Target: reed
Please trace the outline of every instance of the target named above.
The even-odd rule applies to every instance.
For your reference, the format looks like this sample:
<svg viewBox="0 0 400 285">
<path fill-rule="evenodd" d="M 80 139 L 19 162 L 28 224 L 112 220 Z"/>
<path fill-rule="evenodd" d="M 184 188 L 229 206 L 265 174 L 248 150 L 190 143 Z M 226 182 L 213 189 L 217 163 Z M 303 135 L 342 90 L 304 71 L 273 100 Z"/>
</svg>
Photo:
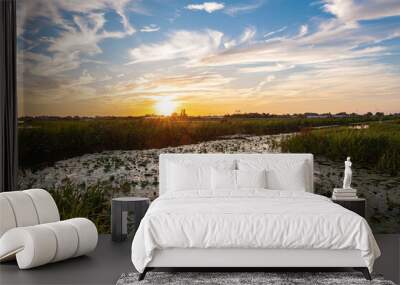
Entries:
<svg viewBox="0 0 400 285">
<path fill-rule="evenodd" d="M 370 117 L 361 117 L 338 118 L 260 118 L 256 119 L 242 118 L 220 118 L 216 119 L 200 118 L 189 118 L 182 120 L 170 118 L 115 118 L 41 119 L 26 119 L 19 129 L 19 159 L 20 167 L 35 169 L 50 165 L 57 161 L 89 153 L 95 153 L 110 150 L 138 150 L 191 144 L 218 139 L 223 136 L 238 134 L 263 135 L 296 132 L 306 128 L 335 125 L 348 125 L 372 119 Z"/>
<path fill-rule="evenodd" d="M 315 130 L 304 130 L 297 135 L 283 141 L 281 146 L 283 151 L 288 152 L 307 152 L 326 157 L 333 160 L 344 160 L 347 156 L 351 156 L 353 161 L 358 164 L 378 170 L 392 175 L 396 175 L 400 173 L 400 120 L 384 122 L 376 122 L 368 124 L 368 128 L 364 128 L 359 129 L 352 127 L 343 127 Z"/>
<path fill-rule="evenodd" d="M 96 185 L 87 187 L 84 185 L 77 186 L 71 183 L 66 182 L 65 184 L 55 189 L 48 189 L 54 199 L 58 207 L 60 214 L 61 220 L 79 217 L 89 218 L 96 226 L 99 233 L 110 233 L 110 217 L 111 211 L 110 196 L 110 187 L 99 183 Z"/>
</svg>

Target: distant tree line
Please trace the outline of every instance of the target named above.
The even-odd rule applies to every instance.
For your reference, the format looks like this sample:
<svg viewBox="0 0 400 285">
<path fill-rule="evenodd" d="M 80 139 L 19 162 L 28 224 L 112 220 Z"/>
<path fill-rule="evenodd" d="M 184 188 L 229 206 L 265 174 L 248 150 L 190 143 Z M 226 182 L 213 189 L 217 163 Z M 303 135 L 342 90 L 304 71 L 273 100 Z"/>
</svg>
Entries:
<svg viewBox="0 0 400 285">
<path fill-rule="evenodd" d="M 20 123 L 36 120 L 45 120 L 43 121 L 52 120 L 69 120 L 74 121 L 103 119 L 101 120 L 118 120 L 122 118 L 127 119 L 158 118 L 189 119 L 201 119 L 232 118 L 308 118 L 350 118 L 358 117 L 376 119 L 384 118 L 385 119 L 391 119 L 400 118 L 400 113 L 394 113 L 386 114 L 383 112 L 374 112 L 376 113 L 368 112 L 363 114 L 342 112 L 336 113 L 319 113 L 311 112 L 287 114 L 258 113 L 256 112 L 218 115 L 190 116 L 184 108 L 179 113 L 175 112 L 168 116 L 152 114 L 148 114 L 141 116 L 24 116 L 19 118 Z"/>
</svg>

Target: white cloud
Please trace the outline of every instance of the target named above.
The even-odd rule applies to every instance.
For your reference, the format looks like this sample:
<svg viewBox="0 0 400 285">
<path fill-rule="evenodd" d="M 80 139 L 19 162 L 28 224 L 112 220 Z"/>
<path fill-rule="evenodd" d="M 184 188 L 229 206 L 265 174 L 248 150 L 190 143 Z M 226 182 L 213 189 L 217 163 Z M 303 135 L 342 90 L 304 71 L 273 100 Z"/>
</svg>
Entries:
<svg viewBox="0 0 400 285">
<path fill-rule="evenodd" d="M 253 39 L 256 33 L 256 29 L 253 27 L 247 27 L 242 34 L 239 40 L 239 43 L 245 43 Z"/>
<path fill-rule="evenodd" d="M 135 93 L 136 94 L 147 94 L 147 96 L 153 96 L 163 94 L 163 95 L 186 96 L 191 92 L 208 92 L 220 90 L 235 79 L 231 77 L 227 77 L 217 73 L 207 72 L 201 73 L 193 73 L 168 75 L 164 75 L 151 73 L 145 74 L 138 78 L 137 79 L 118 83 L 114 86 L 110 86 L 111 90 L 113 90 L 113 94 L 124 95 Z"/>
<path fill-rule="evenodd" d="M 356 23 L 352 22 L 348 23 L 344 23 L 337 19 L 331 19 L 322 22 L 319 24 L 317 30 L 313 33 L 311 33 L 299 40 L 304 44 L 308 44 L 313 45 L 317 44 L 332 45 L 339 45 L 345 42 L 352 42 L 353 46 L 357 44 L 366 40 L 362 33 L 359 33 L 359 27 Z M 368 32 L 364 33 L 368 35 Z"/>
<path fill-rule="evenodd" d="M 267 82 L 271 82 L 276 79 L 276 76 L 274 75 L 271 75 L 267 76 L 266 80 Z"/>
<path fill-rule="evenodd" d="M 203 31 L 198 32 L 183 30 L 175 31 L 167 36 L 169 37 L 165 41 L 153 44 L 144 44 L 130 50 L 130 54 L 132 59 L 131 64 L 135 63 L 179 59 L 185 59 L 191 62 L 195 62 L 205 56 L 216 51 L 220 46 L 222 42 L 223 33 L 213 30 L 208 29 Z"/>
<path fill-rule="evenodd" d="M 131 35 L 136 31 L 130 23 L 125 13 L 126 8 L 130 0 L 107 0 L 89 1 L 67 0 L 48 1 L 44 0 L 38 0 L 36 1 L 21 1 L 19 14 L 20 36 L 24 31 L 25 25 L 28 25 L 30 20 L 40 17 L 50 20 L 52 25 L 59 31 L 56 37 L 46 37 L 44 41 L 48 44 L 46 53 L 41 54 L 24 52 L 21 60 L 25 60 L 25 56 L 31 67 L 30 72 L 40 75 L 51 74 L 56 74 L 75 69 L 80 67 L 81 63 L 89 61 L 93 59 L 82 58 L 86 55 L 92 56 L 102 52 L 99 43 L 105 39 L 110 38 L 122 38 Z M 123 27 L 120 31 L 109 31 L 105 30 L 106 19 L 104 15 L 105 11 L 113 9 L 120 17 L 120 21 Z M 63 16 L 64 11 L 70 12 L 72 16 L 72 20 Z M 29 50 L 28 46 L 25 51 Z"/>
<path fill-rule="evenodd" d="M 156 32 L 160 30 L 160 27 L 154 24 L 150 24 L 152 25 L 144 26 L 139 30 L 142 32 Z"/>
<path fill-rule="evenodd" d="M 290 96 L 287 99 L 296 100 L 315 100 L 322 99 L 332 103 L 335 100 L 348 100 L 352 101 L 358 98 L 362 98 L 373 101 L 378 97 L 383 97 L 394 93 L 396 89 L 400 87 L 400 82 L 396 80 L 397 74 L 392 72 L 387 66 L 371 61 L 365 61 L 346 60 L 320 64 L 314 68 L 300 73 L 292 73 L 283 80 L 274 83 L 274 86 L 265 91 L 265 96 L 274 94 L 278 94 L 276 100 L 283 99 L 282 95 Z"/>
<path fill-rule="evenodd" d="M 148 16 L 152 16 L 152 14 L 143 4 L 144 1 L 140 0 L 130 0 L 130 1 L 125 7 L 125 8 L 127 11 L 131 11 L 135 13 Z"/>
<path fill-rule="evenodd" d="M 131 25 L 126 14 L 127 8 L 131 2 L 131 0 L 101 0 L 91 1 L 69 0 L 59 0 L 55 1 L 43 0 L 36 0 L 34 1 L 21 1 L 18 7 L 19 25 L 23 29 L 29 20 L 39 17 L 43 17 L 51 20 L 51 23 L 63 29 L 67 30 L 71 28 L 67 20 L 62 17 L 62 12 L 65 11 L 81 15 L 83 14 L 88 15 L 92 13 L 96 13 L 99 11 L 104 11 L 108 9 L 114 10 L 120 17 L 126 33 L 132 35 L 135 31 L 134 27 Z"/>
<path fill-rule="evenodd" d="M 301 25 L 300 30 L 299 28 L 299 32 L 297 36 L 298 37 L 300 37 L 298 38 L 305 36 L 308 32 L 308 26 L 306 25 Z"/>
<path fill-rule="evenodd" d="M 226 49 L 229 49 L 235 46 L 236 46 L 237 43 L 235 39 L 233 39 L 227 38 L 229 39 L 225 39 L 223 43 L 223 44 Z"/>
<path fill-rule="evenodd" d="M 83 85 L 92 83 L 96 81 L 96 78 L 94 77 L 85 69 L 86 70 L 83 70 L 81 75 L 76 83 L 76 85 Z"/>
<path fill-rule="evenodd" d="M 132 34 L 134 30 L 125 14 L 130 8 L 128 1 L 88 1 L 77 1 L 80 11 L 73 5 L 73 1 L 52 1 L 36 0 L 34 6 L 31 1 L 26 1 L 31 8 L 24 12 L 28 15 L 35 15 L 50 19 L 57 26 L 57 37 L 44 37 L 39 43 L 47 48 L 46 53 L 34 53 L 33 45 L 18 56 L 23 58 L 23 71 L 29 73 L 24 84 L 36 80 L 26 91 L 59 101 L 83 100 L 88 97 L 102 103 L 91 103 L 105 106 L 102 96 L 109 98 L 119 97 L 128 98 L 135 107 L 138 100 L 166 94 L 194 102 L 208 102 L 208 98 L 223 103 L 217 108 L 225 108 L 234 93 L 233 105 L 243 105 L 251 111 L 270 110 L 267 105 L 281 106 L 282 112 L 299 112 L 302 104 L 286 104 L 286 102 L 303 102 L 303 108 L 312 108 L 311 101 L 323 111 L 332 111 L 336 108 L 347 111 L 346 104 L 360 98 L 368 98 L 360 100 L 363 110 L 368 110 L 368 104 L 379 104 L 381 98 L 388 98 L 387 102 L 395 102 L 400 85 L 398 69 L 391 69 L 391 63 L 379 63 L 379 57 L 391 53 L 396 47 L 385 45 L 384 41 L 400 37 L 400 28 L 393 24 L 369 23 L 367 27 L 361 20 L 377 19 L 397 14 L 397 1 L 381 0 L 389 4 L 390 9 L 380 7 L 378 1 L 362 0 L 353 1 L 325 0 L 322 9 L 335 16 L 328 19 L 314 19 L 297 28 L 298 32 L 284 34 L 286 26 L 260 36 L 254 27 L 248 26 L 239 36 L 230 37 L 219 31 L 206 29 L 198 31 L 178 30 L 165 34 L 163 40 L 136 45 L 129 50 L 131 63 L 145 63 L 138 69 L 116 64 L 108 69 L 112 70 L 112 78 L 91 68 L 92 62 L 100 62 L 96 56 L 102 53 L 101 42 L 108 38 L 122 38 Z M 105 14 L 110 8 L 120 15 L 121 26 L 119 30 L 111 32 L 106 30 L 107 24 Z M 231 15 L 256 9 L 245 5 L 231 7 L 226 0 L 226 7 L 221 9 Z M 142 26 L 140 31 L 149 32 L 159 30 L 157 25 Z M 72 17 L 64 18 L 62 11 L 73 8 Z M 52 82 L 42 86 L 43 78 L 47 78 Z M 47 85 L 57 86 L 46 92 Z M 90 83 L 111 80 L 101 84 Z M 396 104 L 385 103 L 389 107 Z M 233 78 L 241 73 L 242 77 Z M 77 71 L 80 66 L 84 71 Z M 327 104 L 324 110 L 323 101 Z"/>
<path fill-rule="evenodd" d="M 101 77 L 97 76 L 93 76 L 87 69 L 84 69 L 78 79 L 69 80 L 67 83 L 63 83 L 60 88 L 67 88 L 74 87 L 85 86 L 84 88 L 89 88 L 84 85 L 88 85 L 94 83 L 98 84 L 100 82 L 106 81 L 112 79 L 112 77 L 108 75 L 105 75 Z"/>
<path fill-rule="evenodd" d="M 231 16 L 235 16 L 237 14 L 243 13 L 250 12 L 257 9 L 263 5 L 264 3 L 264 1 L 263 0 L 259 0 L 252 3 L 228 6 L 224 11 L 225 13 Z"/>
<path fill-rule="evenodd" d="M 18 60 L 23 66 L 23 70 L 32 74 L 42 76 L 53 76 L 60 73 L 71 70 L 76 69 L 80 66 L 79 56 L 79 52 L 75 51 L 70 53 L 58 53 L 53 56 L 43 55 L 38 53 L 28 52 L 23 52 L 20 59 Z"/>
<path fill-rule="evenodd" d="M 220 10 L 224 8 L 224 4 L 223 3 L 213 2 L 205 2 L 201 4 L 191 4 L 186 6 L 186 9 L 191 10 L 200 10 L 205 11 L 209 13 L 212 13 L 216 11 Z"/>
<path fill-rule="evenodd" d="M 121 38 L 125 36 L 125 33 L 121 32 L 112 32 L 100 31 L 103 29 L 105 22 L 104 14 L 91 14 L 85 17 L 79 16 L 73 16 L 73 21 L 75 25 L 69 25 L 67 30 L 62 31 L 57 37 L 52 39 L 47 51 L 54 52 L 68 53 L 70 52 L 77 51 L 80 53 L 93 55 L 102 52 L 98 44 L 101 41 L 106 38 Z"/>
<path fill-rule="evenodd" d="M 276 37 L 268 38 L 263 42 L 268 43 L 283 41 L 288 39 L 288 37 L 284 36 L 278 36 Z"/>
<path fill-rule="evenodd" d="M 266 38 L 267 38 L 275 34 L 282 32 L 287 29 L 287 26 L 285 26 L 281 28 L 267 33 L 263 36 Z"/>
<path fill-rule="evenodd" d="M 236 14 L 250 12 L 262 6 L 264 2 L 264 0 L 259 0 L 252 3 L 236 5 L 231 5 L 227 6 L 223 3 L 217 2 L 205 2 L 201 4 L 191 4 L 186 6 L 185 8 L 191 10 L 196 10 L 205 11 L 209 13 L 212 13 L 219 10 L 223 10 L 224 12 L 225 13 L 231 16 L 235 16 Z"/>
<path fill-rule="evenodd" d="M 236 46 L 247 43 L 251 42 L 251 40 L 255 37 L 256 33 L 256 29 L 254 27 L 248 26 L 250 27 L 246 27 L 238 39 L 233 39 L 228 37 L 224 38 L 223 42 L 223 46 L 227 49 L 230 49 Z"/>
<path fill-rule="evenodd" d="M 103 40 L 109 38 L 123 38 L 127 34 L 124 32 L 108 32 L 104 30 L 105 19 L 103 14 L 99 13 L 93 13 L 85 17 L 77 15 L 73 17 L 73 21 L 74 25 L 70 24 L 66 30 L 61 31 L 57 37 L 55 38 L 48 39 L 49 44 L 47 50 L 52 55 L 44 55 L 36 54 L 35 59 L 42 58 L 36 61 L 37 66 L 33 67 L 32 72 L 36 72 L 38 74 L 47 74 L 51 72 L 55 74 L 74 69 L 80 67 L 81 63 L 91 61 L 81 58 L 85 55 L 93 56 L 102 52 L 102 51 L 98 44 Z M 32 59 L 32 54 L 28 54 L 28 56 Z"/>
<path fill-rule="evenodd" d="M 271 65 L 255 66 L 249 67 L 245 67 L 239 68 L 239 72 L 246 73 L 265 73 L 276 72 L 291 69 L 295 67 L 294 65 L 283 64 L 277 63 L 278 64 Z"/>
<path fill-rule="evenodd" d="M 316 31 L 311 33 L 309 28 L 309 24 L 305 24 L 299 27 L 299 32 L 293 36 L 282 36 L 273 38 L 269 38 L 263 42 L 255 41 L 250 45 L 241 47 L 237 47 L 237 41 L 229 40 L 224 43 L 225 50 L 219 51 L 204 58 L 199 62 L 204 66 L 218 66 L 241 65 L 268 63 L 283 63 L 288 66 L 297 65 L 310 65 L 318 63 L 347 59 L 376 56 L 381 56 L 390 52 L 390 47 L 376 46 L 380 41 L 400 36 L 400 30 L 394 26 L 389 26 L 384 29 L 371 29 L 358 24 L 353 21 L 349 22 L 344 22 L 338 19 L 334 18 L 326 20 L 320 20 L 316 27 Z M 267 71 L 268 67 L 243 67 L 242 72 L 256 72 Z M 282 27 L 281 29 L 268 33 L 264 36 L 268 37 L 284 30 Z M 364 47 L 374 45 L 367 48 Z"/>
<path fill-rule="evenodd" d="M 325 11 L 334 15 L 339 19 L 346 22 L 354 22 L 362 20 L 369 20 L 388 17 L 400 15 L 400 1 L 396 0 L 361 0 L 357 1 L 351 0 L 324 0 L 323 3 L 324 3 L 323 7 Z"/>
<path fill-rule="evenodd" d="M 237 65 L 254 64 L 279 62 L 291 65 L 307 65 L 331 61 L 336 61 L 342 59 L 346 59 L 380 55 L 387 50 L 382 46 L 357 50 L 353 50 L 351 45 L 345 44 L 334 46 L 315 46 L 303 45 L 301 41 L 297 41 L 293 39 L 286 39 L 281 41 L 271 42 L 249 46 L 245 48 L 233 49 L 210 55 L 202 59 L 198 64 L 205 66 L 222 66 Z"/>
<path fill-rule="evenodd" d="M 390 51 L 385 46 L 375 46 L 382 39 L 398 35 L 400 31 L 386 30 L 376 34 L 351 23 L 344 23 L 336 19 L 322 20 L 314 32 L 310 33 L 308 24 L 301 25 L 297 34 L 293 36 L 284 36 L 273 38 L 269 38 L 263 42 L 253 40 L 256 35 L 255 27 L 247 27 L 239 37 L 235 38 L 228 37 L 217 31 L 199 32 L 180 31 L 169 35 L 166 41 L 159 43 L 143 45 L 131 50 L 132 63 L 138 62 L 177 59 L 185 59 L 186 66 L 209 67 L 217 66 L 246 65 L 258 64 L 260 66 L 246 67 L 239 67 L 241 72 L 272 72 L 291 68 L 300 65 L 310 65 L 323 62 L 384 55 Z M 285 27 L 267 34 L 267 38 L 272 33 L 285 31 Z M 365 48 L 365 44 L 374 44 L 374 46 Z"/>
<path fill-rule="evenodd" d="M 275 80 L 277 78 L 273 75 L 270 75 L 265 78 L 265 79 L 260 81 L 254 88 L 250 88 L 249 93 L 250 94 L 256 94 L 260 92 L 264 87 L 265 86 L 269 83 Z"/>
<path fill-rule="evenodd" d="M 135 32 L 135 28 L 130 24 L 126 11 L 129 5 L 133 1 L 129 0 L 98 0 L 94 1 L 66 0 L 58 0 L 56 1 L 49 1 L 52 2 L 58 3 L 59 7 L 59 11 L 65 10 L 67 11 L 79 13 L 92 13 L 99 10 L 104 10 L 111 9 L 115 11 L 121 18 L 121 23 L 123 24 L 126 34 L 130 35 Z M 131 7 L 131 9 L 135 10 L 134 7 Z"/>
</svg>

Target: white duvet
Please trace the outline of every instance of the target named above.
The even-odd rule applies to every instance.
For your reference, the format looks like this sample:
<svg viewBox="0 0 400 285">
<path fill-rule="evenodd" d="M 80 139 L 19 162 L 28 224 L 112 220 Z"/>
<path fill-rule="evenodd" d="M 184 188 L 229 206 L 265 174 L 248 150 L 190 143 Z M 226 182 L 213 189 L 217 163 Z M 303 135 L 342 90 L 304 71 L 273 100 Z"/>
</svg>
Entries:
<svg viewBox="0 0 400 285">
<path fill-rule="evenodd" d="M 327 198 L 319 195 L 304 192 L 268 190 L 243 190 L 216 195 L 186 191 L 178 196 L 172 194 L 165 194 L 154 201 L 143 219 L 134 238 L 132 246 L 132 261 L 136 269 L 141 273 L 152 258 L 155 249 L 176 248 L 259 248 L 344 249 L 359 249 L 367 266 L 371 272 L 374 261 L 380 255 L 380 251 L 372 234 L 370 227 L 364 218 L 334 203 Z"/>
</svg>

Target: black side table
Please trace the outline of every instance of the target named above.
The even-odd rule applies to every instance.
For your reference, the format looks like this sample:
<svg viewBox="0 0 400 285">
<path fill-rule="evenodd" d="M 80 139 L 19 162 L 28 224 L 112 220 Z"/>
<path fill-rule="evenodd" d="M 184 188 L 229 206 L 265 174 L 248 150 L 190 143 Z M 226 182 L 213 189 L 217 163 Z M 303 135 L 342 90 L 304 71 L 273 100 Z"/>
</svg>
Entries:
<svg viewBox="0 0 400 285">
<path fill-rule="evenodd" d="M 365 218 L 366 206 L 366 199 L 362 198 L 359 198 L 355 199 L 341 199 L 343 200 L 336 199 L 332 199 L 333 202 L 338 204 L 344 207 L 345 208 L 350 210 Z"/>
<path fill-rule="evenodd" d="M 144 216 L 150 204 L 150 200 L 148 198 L 136 197 L 121 197 L 117 198 L 113 198 L 111 208 L 111 223 L 112 241 L 121 241 L 126 240 L 128 233 L 128 227 L 127 223 L 128 217 L 128 212 L 133 212 L 133 234 L 135 234 L 139 226 L 141 220 Z"/>
</svg>

